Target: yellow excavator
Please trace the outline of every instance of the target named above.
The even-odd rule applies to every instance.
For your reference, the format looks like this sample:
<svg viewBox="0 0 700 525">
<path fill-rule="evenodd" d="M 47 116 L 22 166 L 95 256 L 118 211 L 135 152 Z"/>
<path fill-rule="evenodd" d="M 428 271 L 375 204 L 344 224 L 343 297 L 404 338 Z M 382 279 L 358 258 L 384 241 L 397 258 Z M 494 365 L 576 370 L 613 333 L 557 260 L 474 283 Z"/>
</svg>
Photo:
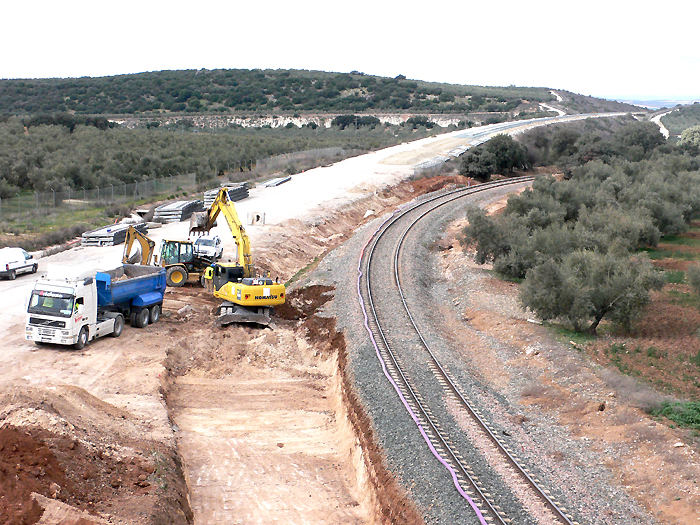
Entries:
<svg viewBox="0 0 700 525">
<path fill-rule="evenodd" d="M 226 220 L 237 247 L 237 260 L 232 263 L 213 263 L 213 274 L 214 296 L 224 300 L 219 309 L 218 325 L 223 326 L 233 323 L 245 322 L 269 325 L 273 306 L 284 304 L 286 290 L 283 284 L 279 284 L 268 277 L 258 276 L 253 263 L 249 238 L 239 218 L 233 203 L 230 199 L 226 188 L 221 188 L 208 211 L 193 214 L 190 220 L 190 233 L 208 233 L 214 226 L 218 216 L 221 212 Z"/>
<path fill-rule="evenodd" d="M 131 225 L 130 225 L 126 232 L 125 243 L 122 261 L 123 264 L 133 264 L 150 265 L 152 261 L 155 250 L 155 242 L 139 231 Z M 135 242 L 138 242 L 141 248 L 133 254 L 130 253 Z"/>
</svg>

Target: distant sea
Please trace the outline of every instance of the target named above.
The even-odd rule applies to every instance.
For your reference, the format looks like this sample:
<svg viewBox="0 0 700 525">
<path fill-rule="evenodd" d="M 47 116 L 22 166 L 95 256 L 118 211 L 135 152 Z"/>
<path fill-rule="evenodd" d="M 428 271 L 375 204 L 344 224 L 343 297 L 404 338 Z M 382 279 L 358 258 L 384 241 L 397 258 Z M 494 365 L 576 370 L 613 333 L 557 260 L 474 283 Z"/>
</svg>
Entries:
<svg viewBox="0 0 700 525">
<path fill-rule="evenodd" d="M 685 100 L 675 99 L 641 100 L 621 99 L 616 99 L 617 101 L 632 104 L 634 105 L 651 109 L 672 108 L 679 104 L 685 105 L 692 104 L 696 102 L 700 102 L 700 98 L 694 99 L 683 99 Z"/>
</svg>

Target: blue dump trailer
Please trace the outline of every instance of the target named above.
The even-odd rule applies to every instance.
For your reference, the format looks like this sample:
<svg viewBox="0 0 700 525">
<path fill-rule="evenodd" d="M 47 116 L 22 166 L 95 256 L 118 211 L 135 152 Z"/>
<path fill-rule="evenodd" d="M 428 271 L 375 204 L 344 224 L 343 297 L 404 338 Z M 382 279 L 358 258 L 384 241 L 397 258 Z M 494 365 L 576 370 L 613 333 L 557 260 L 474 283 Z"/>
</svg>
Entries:
<svg viewBox="0 0 700 525">
<path fill-rule="evenodd" d="M 166 286 L 166 268 L 125 264 L 111 270 L 91 272 L 76 278 L 54 279 L 37 281 L 29 300 L 26 339 L 34 341 L 38 344 L 48 343 L 70 345 L 80 349 L 92 339 L 108 335 L 119 337 L 128 318 L 132 326 L 142 328 L 159 320 Z"/>
</svg>

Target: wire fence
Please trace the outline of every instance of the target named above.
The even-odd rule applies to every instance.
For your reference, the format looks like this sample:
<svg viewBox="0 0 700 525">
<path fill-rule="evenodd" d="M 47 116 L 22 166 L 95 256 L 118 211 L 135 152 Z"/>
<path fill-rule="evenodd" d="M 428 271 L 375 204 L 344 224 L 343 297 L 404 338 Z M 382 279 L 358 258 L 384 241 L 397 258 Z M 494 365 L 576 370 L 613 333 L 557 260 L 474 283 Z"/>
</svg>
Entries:
<svg viewBox="0 0 700 525">
<path fill-rule="evenodd" d="M 10 198 L 0 198 L 0 222 L 24 221 L 49 214 L 58 213 L 65 210 L 72 210 L 94 208 L 107 205 L 133 203 L 141 199 L 146 199 L 160 195 L 170 195 L 182 192 L 190 192 L 197 187 L 196 174 L 195 173 L 151 179 L 128 184 L 124 183 L 104 187 L 72 189 L 61 191 L 22 193 Z M 327 147 L 282 154 L 253 161 L 239 173 L 235 168 L 227 175 L 230 181 L 243 181 L 277 171 L 295 162 L 303 162 L 313 158 L 318 162 L 335 159 L 355 152 L 355 150 L 345 150 L 341 147 Z"/>
<path fill-rule="evenodd" d="M 124 183 L 89 189 L 82 188 L 64 191 L 54 191 L 42 193 L 20 194 L 11 198 L 0 199 L 0 221 L 20 221 L 65 210 L 85 209 L 108 205 L 132 203 L 145 198 L 149 198 L 162 194 L 173 194 L 181 192 L 189 192 L 196 187 L 196 175 L 193 173 L 152 179 L 128 184 Z"/>
</svg>

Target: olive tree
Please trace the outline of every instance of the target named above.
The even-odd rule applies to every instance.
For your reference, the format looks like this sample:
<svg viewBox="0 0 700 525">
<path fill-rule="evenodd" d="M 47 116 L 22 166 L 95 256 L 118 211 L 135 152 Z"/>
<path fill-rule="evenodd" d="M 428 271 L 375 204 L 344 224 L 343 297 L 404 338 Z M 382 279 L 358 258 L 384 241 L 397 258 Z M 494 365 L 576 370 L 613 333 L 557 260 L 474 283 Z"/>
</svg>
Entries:
<svg viewBox="0 0 700 525">
<path fill-rule="evenodd" d="M 589 250 L 577 250 L 563 257 L 561 263 L 549 260 L 529 270 L 520 290 L 520 299 L 523 305 L 531 310 L 543 320 L 561 319 L 570 322 L 575 330 L 595 334 L 601 321 L 606 318 L 628 330 L 650 299 L 650 291 L 663 287 L 663 278 L 653 268 L 645 256 L 624 257 L 611 253 L 601 253 Z"/>
</svg>

